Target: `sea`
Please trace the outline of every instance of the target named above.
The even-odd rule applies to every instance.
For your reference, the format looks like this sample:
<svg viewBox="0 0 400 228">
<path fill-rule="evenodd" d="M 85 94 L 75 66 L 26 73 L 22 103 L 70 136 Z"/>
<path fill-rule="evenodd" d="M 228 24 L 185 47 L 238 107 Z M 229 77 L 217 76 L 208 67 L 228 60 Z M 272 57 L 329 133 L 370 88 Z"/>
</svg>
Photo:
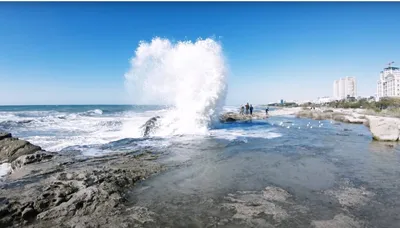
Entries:
<svg viewBox="0 0 400 228">
<path fill-rule="evenodd" d="M 138 153 L 147 150 L 160 156 L 159 161 L 169 167 L 168 171 L 160 174 L 140 184 L 131 191 L 130 203 L 145 207 L 161 216 L 156 220 L 158 224 L 167 227 L 207 227 L 211 221 L 219 220 L 222 227 L 295 227 L 400 227 L 400 150 L 397 144 L 376 142 L 372 140 L 371 132 L 363 125 L 346 124 L 325 120 L 300 119 L 293 116 L 278 116 L 246 122 L 222 123 L 207 126 L 207 133 L 195 131 L 190 134 L 161 134 L 143 138 L 141 126 L 151 117 L 168 115 L 171 109 L 167 106 L 133 105 L 52 105 L 48 106 L 0 106 L 0 131 L 12 132 L 13 136 L 32 142 L 46 150 L 62 153 L 74 153 L 78 156 L 99 156 L 115 152 Z M 286 191 L 291 195 L 287 201 L 269 208 L 259 200 L 248 202 L 243 198 L 243 194 L 261 197 L 263 189 L 273 186 Z M 262 211 L 258 214 L 248 204 L 259 202 Z M 267 210 L 284 211 L 285 219 L 277 219 L 275 214 Z M 239 211 L 234 216 L 223 210 L 227 205 Z M 233 106 L 223 106 L 223 112 L 238 111 L 239 107 Z M 235 196 L 240 198 L 235 199 L 236 205 L 226 199 Z M 262 111 L 264 106 L 255 106 L 255 111 Z M 225 226 L 220 221 L 229 221 Z M 8 168 L 2 163 L 2 169 Z"/>
</svg>

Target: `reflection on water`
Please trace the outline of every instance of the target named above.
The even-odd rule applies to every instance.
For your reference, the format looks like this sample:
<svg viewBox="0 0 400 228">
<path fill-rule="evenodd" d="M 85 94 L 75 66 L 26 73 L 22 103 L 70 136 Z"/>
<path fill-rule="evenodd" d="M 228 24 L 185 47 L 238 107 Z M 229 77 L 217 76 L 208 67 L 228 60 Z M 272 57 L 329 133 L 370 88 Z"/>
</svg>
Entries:
<svg viewBox="0 0 400 228">
<path fill-rule="evenodd" d="M 169 146 L 165 147 L 161 161 L 171 168 L 168 171 L 141 184 L 132 190 L 130 203 L 147 208 L 155 213 L 153 222 L 144 226 L 155 227 L 314 227 L 320 228 L 333 227 L 400 227 L 400 152 L 397 144 L 389 143 L 371 142 L 371 135 L 363 125 L 333 124 L 328 121 L 318 121 L 290 118 L 270 118 L 267 124 L 256 124 L 248 123 L 242 128 L 250 134 L 272 131 L 282 136 L 273 138 L 249 137 L 245 134 L 235 138 L 227 138 L 225 132 L 219 136 L 217 132 L 209 138 L 180 140 L 171 140 Z M 228 131 L 236 127 L 228 126 L 219 130 Z"/>
</svg>

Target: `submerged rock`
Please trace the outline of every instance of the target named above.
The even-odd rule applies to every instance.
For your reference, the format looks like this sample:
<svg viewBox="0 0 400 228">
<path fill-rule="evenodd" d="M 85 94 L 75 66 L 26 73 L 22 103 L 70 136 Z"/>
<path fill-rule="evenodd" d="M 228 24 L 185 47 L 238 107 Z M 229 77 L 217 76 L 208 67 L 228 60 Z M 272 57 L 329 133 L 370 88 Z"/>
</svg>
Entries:
<svg viewBox="0 0 400 228">
<path fill-rule="evenodd" d="M 289 217 L 287 211 L 277 204 L 286 203 L 287 199 L 291 197 L 289 193 L 282 189 L 275 187 L 266 187 L 262 192 L 254 191 L 239 191 L 233 194 L 229 194 L 224 198 L 227 202 L 223 204 L 223 208 L 228 210 L 232 210 L 234 214 L 232 218 L 237 220 L 241 220 L 248 224 L 254 223 L 257 220 L 261 220 L 264 225 L 271 225 L 263 218 L 259 216 L 263 215 L 267 215 L 272 216 L 274 222 L 280 222 L 285 219 Z"/>
<path fill-rule="evenodd" d="M 329 220 L 325 220 L 315 221 L 312 222 L 313 227 L 318 228 L 359 228 L 363 227 L 360 223 L 353 218 L 343 214 L 337 214 L 339 215 L 335 215 L 333 219 Z"/>
<path fill-rule="evenodd" d="M 374 193 L 369 191 L 364 188 L 359 188 L 349 187 L 345 186 L 347 187 L 341 187 L 340 189 L 330 190 L 329 190 L 325 192 L 327 195 L 334 196 L 339 202 L 343 207 L 356 207 L 361 206 L 367 204 L 370 199 L 375 195 Z"/>
</svg>

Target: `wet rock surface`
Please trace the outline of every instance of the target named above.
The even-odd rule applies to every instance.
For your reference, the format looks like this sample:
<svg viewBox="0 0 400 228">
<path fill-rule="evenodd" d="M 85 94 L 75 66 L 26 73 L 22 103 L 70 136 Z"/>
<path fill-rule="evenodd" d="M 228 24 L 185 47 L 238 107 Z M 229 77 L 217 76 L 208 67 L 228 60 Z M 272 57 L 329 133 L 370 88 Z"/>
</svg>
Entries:
<svg viewBox="0 0 400 228">
<path fill-rule="evenodd" d="M 129 207 L 125 205 L 126 200 L 125 193 L 138 182 L 147 178 L 162 169 L 161 165 L 153 161 L 157 157 L 148 153 L 136 154 L 120 153 L 99 157 L 86 158 L 41 151 L 31 153 L 32 149 L 26 150 L 27 154 L 14 158 L 17 153 L 8 153 L 9 149 L 0 148 L 1 153 L 6 160 L 12 161 L 11 165 L 13 170 L 0 185 L 0 227 L 129 227 L 143 227 L 152 221 L 151 216 L 152 212 L 145 208 L 133 206 Z M 32 145 L 25 141 L 20 143 L 26 145 Z M 1 141 L 8 139 L 19 140 L 8 137 Z M 27 148 L 37 148 L 33 145 Z"/>
<path fill-rule="evenodd" d="M 24 155 L 31 154 L 41 150 L 42 149 L 38 146 L 34 145 L 27 141 L 12 137 L 13 136 L 9 133 L 0 132 L 0 161 L 1 163 L 6 162 L 11 162 L 18 158 L 19 156 Z"/>
<path fill-rule="evenodd" d="M 143 137 L 148 137 L 148 136 L 156 131 L 158 127 L 158 123 L 156 122 L 161 118 L 160 116 L 157 116 L 150 118 L 145 124 L 141 126 L 142 132 Z"/>
<path fill-rule="evenodd" d="M 249 114 L 241 114 L 233 112 L 229 112 L 225 113 L 220 116 L 220 122 L 224 123 L 229 122 L 246 121 L 250 121 L 254 119 L 263 119 L 267 118 L 266 114 L 261 112 L 256 112 L 251 115 Z"/>
</svg>

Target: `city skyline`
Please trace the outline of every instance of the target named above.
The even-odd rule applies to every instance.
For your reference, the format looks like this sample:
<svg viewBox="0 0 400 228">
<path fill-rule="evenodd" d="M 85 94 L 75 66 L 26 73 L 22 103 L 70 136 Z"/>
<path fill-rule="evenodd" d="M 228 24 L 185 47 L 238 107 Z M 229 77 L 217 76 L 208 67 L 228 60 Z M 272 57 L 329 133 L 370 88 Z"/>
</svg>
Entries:
<svg viewBox="0 0 400 228">
<path fill-rule="evenodd" d="M 0 36 L 0 105 L 21 104 L 128 104 L 133 103 L 124 86 L 124 75 L 129 67 L 129 61 L 141 40 L 148 41 L 158 36 L 174 41 L 191 40 L 211 37 L 221 43 L 229 71 L 226 105 L 234 105 L 246 103 L 263 104 L 280 100 L 313 100 L 318 97 L 331 96 L 332 82 L 340 77 L 353 76 L 357 78 L 357 95 L 365 97 L 377 94 L 377 80 L 381 69 L 390 61 L 400 61 L 398 48 L 400 33 L 392 32 L 400 20 L 400 4 L 395 2 L 381 3 L 330 2 L 230 3 L 215 2 L 169 3 L 23 3 L 2 2 L 0 9 L 0 30 L 4 35 Z M 283 12 L 289 16 L 282 17 Z"/>
</svg>

